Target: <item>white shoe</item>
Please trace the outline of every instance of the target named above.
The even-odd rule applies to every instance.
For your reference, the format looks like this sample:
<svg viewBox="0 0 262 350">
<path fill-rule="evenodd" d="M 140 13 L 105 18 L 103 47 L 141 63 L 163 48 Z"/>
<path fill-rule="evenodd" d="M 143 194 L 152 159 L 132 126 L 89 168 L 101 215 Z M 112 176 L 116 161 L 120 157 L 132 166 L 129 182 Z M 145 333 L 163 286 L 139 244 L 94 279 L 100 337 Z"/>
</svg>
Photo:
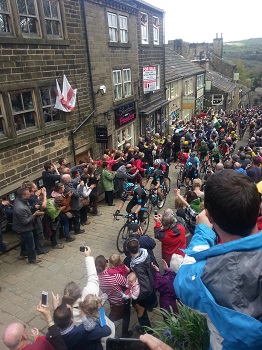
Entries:
<svg viewBox="0 0 262 350">
<path fill-rule="evenodd" d="M 160 201 L 159 200 L 159 205 L 161 208 L 164 204 L 164 200 Z"/>
</svg>

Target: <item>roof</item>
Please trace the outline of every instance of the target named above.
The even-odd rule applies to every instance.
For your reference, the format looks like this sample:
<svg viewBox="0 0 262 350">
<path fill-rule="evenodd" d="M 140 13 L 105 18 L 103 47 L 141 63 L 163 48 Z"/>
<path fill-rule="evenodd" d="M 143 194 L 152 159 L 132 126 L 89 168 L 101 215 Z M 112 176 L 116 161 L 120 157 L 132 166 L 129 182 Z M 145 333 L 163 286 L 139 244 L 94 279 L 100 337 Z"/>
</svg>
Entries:
<svg viewBox="0 0 262 350">
<path fill-rule="evenodd" d="M 153 9 L 159 11 L 157 12 L 165 13 L 165 11 L 159 8 L 154 6 L 149 3 L 145 2 L 147 1 L 141 0 L 135 0 L 136 2 L 148 7 L 152 8 Z"/>
<path fill-rule="evenodd" d="M 165 61 L 166 81 L 168 82 L 186 77 L 190 77 L 199 74 L 205 73 L 205 69 L 202 68 L 196 65 L 183 57 L 172 50 L 168 48 L 166 48 L 165 57 Z"/>
<path fill-rule="evenodd" d="M 227 77 L 221 74 L 214 71 L 206 71 L 206 81 L 211 81 L 213 86 L 222 91 L 229 93 L 233 91 L 236 88 L 237 84 L 233 82 Z"/>
</svg>

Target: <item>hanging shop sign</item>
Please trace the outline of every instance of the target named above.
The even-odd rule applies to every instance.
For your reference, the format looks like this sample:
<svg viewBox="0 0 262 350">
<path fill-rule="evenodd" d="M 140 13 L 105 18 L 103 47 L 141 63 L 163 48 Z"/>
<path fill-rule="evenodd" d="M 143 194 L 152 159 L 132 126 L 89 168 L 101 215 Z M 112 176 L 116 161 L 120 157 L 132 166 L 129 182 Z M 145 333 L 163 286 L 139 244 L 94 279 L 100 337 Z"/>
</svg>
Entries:
<svg viewBox="0 0 262 350">
<path fill-rule="evenodd" d="M 107 126 L 103 125 L 100 125 L 96 126 L 96 142 L 99 143 L 108 143 L 108 133 Z"/>
<path fill-rule="evenodd" d="M 133 102 L 129 102 L 131 103 L 126 104 L 115 109 L 115 127 L 118 128 L 119 128 L 127 124 L 136 118 L 135 109 L 135 103 Z"/>
</svg>

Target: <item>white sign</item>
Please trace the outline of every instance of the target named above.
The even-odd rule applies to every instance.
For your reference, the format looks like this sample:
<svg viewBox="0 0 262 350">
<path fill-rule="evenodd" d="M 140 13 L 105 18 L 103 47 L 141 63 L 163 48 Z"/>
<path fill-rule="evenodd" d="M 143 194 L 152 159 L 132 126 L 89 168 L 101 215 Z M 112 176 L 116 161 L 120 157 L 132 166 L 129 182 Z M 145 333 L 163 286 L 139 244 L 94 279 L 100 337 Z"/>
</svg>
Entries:
<svg viewBox="0 0 262 350">
<path fill-rule="evenodd" d="M 145 93 L 157 90 L 156 89 L 156 66 L 145 66 L 147 67 L 143 67 L 143 89 L 144 93 Z"/>
</svg>

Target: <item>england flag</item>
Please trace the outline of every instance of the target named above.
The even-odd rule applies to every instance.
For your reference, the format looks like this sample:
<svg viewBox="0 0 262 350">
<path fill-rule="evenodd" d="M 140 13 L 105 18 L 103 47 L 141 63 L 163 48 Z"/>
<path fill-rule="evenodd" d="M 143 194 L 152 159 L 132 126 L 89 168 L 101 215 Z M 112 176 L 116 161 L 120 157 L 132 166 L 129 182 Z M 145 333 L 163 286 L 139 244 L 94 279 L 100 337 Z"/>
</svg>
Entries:
<svg viewBox="0 0 262 350">
<path fill-rule="evenodd" d="M 69 112 L 73 111 L 75 106 L 77 89 L 73 89 L 69 83 L 65 75 L 63 77 L 63 85 L 62 94 L 59 84 L 57 80 L 56 81 L 56 102 L 54 108 L 61 110 L 65 112 Z"/>
</svg>

